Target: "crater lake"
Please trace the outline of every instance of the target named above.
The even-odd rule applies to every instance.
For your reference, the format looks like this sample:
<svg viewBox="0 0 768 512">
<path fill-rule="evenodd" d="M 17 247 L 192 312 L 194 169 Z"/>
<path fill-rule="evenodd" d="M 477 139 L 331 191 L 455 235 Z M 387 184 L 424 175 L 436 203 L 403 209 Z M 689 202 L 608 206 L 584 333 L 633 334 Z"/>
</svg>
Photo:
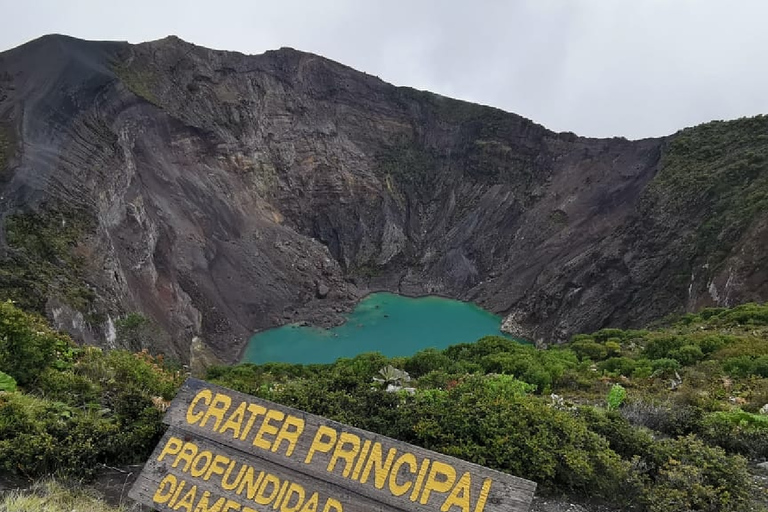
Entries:
<svg viewBox="0 0 768 512">
<path fill-rule="evenodd" d="M 352 357 L 365 352 L 380 352 L 388 357 L 408 356 L 427 348 L 441 349 L 454 344 L 465 342 L 473 342 L 484 336 L 495 335 L 510 337 L 500 331 L 501 318 L 471 303 L 432 296 L 413 298 L 383 292 L 367 295 L 348 316 L 345 324 L 329 329 L 290 324 L 260 332 L 251 337 L 241 361 L 255 363 L 280 362 L 310 364 L 315 363 L 330 363 L 341 357 Z"/>
</svg>

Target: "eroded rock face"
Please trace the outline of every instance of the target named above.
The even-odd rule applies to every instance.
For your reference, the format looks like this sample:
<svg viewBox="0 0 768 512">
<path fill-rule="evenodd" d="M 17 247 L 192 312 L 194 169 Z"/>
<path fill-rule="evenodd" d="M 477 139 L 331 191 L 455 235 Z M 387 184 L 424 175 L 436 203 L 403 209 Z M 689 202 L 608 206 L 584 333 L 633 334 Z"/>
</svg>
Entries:
<svg viewBox="0 0 768 512">
<path fill-rule="evenodd" d="M 369 290 L 387 290 L 414 295 L 432 293 L 472 301 L 503 316 L 510 332 L 544 343 L 561 342 L 574 333 L 612 325 L 633 327 L 668 313 L 707 304 L 731 303 L 768 295 L 763 257 L 766 246 L 765 214 L 725 256 L 681 285 L 679 273 L 707 260 L 706 255 L 670 251 L 675 241 L 692 233 L 701 217 L 649 212 L 664 200 L 646 193 L 661 165 L 668 139 L 601 140 L 554 133 L 519 116 L 389 84 L 316 55 L 285 49 L 254 56 L 204 49 L 173 38 L 142 44 L 88 42 L 50 35 L 0 55 L 0 124 L 18 141 L 8 153 L 0 207 L 5 217 L 66 203 L 77 205 L 95 219 L 94 228 L 76 243 L 94 297 L 82 312 L 93 320 L 75 334 L 114 344 L 108 321 L 136 310 L 155 321 L 161 334 L 152 346 L 186 361 L 196 335 L 220 360 L 233 361 L 253 331 L 297 320 L 329 326 Z M 69 308 L 61 327 L 69 330 L 75 316 Z"/>
</svg>

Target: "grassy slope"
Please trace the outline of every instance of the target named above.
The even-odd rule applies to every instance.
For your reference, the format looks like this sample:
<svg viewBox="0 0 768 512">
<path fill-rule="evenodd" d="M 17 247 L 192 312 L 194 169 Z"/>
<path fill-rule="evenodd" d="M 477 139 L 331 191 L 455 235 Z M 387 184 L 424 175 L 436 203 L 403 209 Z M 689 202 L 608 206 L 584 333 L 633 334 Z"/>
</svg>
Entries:
<svg viewBox="0 0 768 512">
<path fill-rule="evenodd" d="M 692 273 L 696 274 L 699 282 L 704 283 L 717 274 L 735 246 L 743 241 L 748 228 L 768 219 L 768 115 L 729 121 L 716 121 L 683 130 L 673 136 L 664 151 L 659 172 L 643 193 L 639 202 L 640 232 L 630 234 L 631 240 L 637 240 L 645 244 L 641 249 L 645 253 L 668 257 L 671 268 L 664 270 L 673 273 L 675 279 L 667 281 L 665 293 L 676 296 L 677 305 L 685 303 Z"/>
<path fill-rule="evenodd" d="M 716 121 L 683 130 L 674 136 L 665 152 L 661 170 L 652 183 L 648 193 L 651 199 L 657 199 L 664 204 L 664 209 L 678 217 L 688 219 L 706 216 L 708 221 L 697 229 L 697 236 L 701 251 L 711 251 L 719 248 L 726 250 L 757 215 L 768 211 L 768 116 L 757 116 L 730 121 Z"/>
<path fill-rule="evenodd" d="M 9 512 L 122 512 L 126 509 L 122 507 L 116 508 L 108 505 L 99 497 L 76 488 L 68 487 L 54 480 L 43 480 L 38 482 L 30 489 L 23 491 L 12 491 L 0 497 L 0 511 Z"/>
<path fill-rule="evenodd" d="M 452 346 L 443 351 L 426 350 L 408 358 L 389 359 L 377 354 L 366 354 L 327 365 L 248 364 L 210 369 L 207 378 L 223 385 L 537 481 L 541 491 L 583 495 L 642 510 L 748 510 L 758 490 L 753 488 L 744 456 L 756 459 L 768 458 L 768 416 L 755 413 L 768 399 L 768 306 L 749 304 L 730 310 L 710 309 L 654 331 L 606 330 L 578 337 L 568 346 L 541 351 L 497 337 L 486 337 L 476 343 Z M 144 460 L 162 433 L 160 408 L 177 390 L 183 375 L 160 359 L 144 354 L 73 347 L 66 338 L 47 329 L 42 320 L 5 303 L 0 308 L 0 370 L 16 378 L 21 390 L 0 395 L 0 458 L 6 470 L 33 477 L 53 473 L 87 477 L 101 463 L 116 465 Z M 409 371 L 415 393 L 388 393 L 372 380 L 388 364 Z M 18 361 L 29 361 L 32 353 L 39 358 L 23 366 Z"/>
</svg>

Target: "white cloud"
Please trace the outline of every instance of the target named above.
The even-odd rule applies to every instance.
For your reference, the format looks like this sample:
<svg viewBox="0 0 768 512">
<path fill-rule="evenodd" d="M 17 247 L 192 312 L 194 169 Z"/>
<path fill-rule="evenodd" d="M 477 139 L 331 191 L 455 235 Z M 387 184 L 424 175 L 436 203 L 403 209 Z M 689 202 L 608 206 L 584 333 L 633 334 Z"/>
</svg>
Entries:
<svg viewBox="0 0 768 512">
<path fill-rule="evenodd" d="M 763 26 L 768 16 L 768 3 L 760 0 L 533 0 L 418 1 L 290 0 L 275 2 L 249 0 L 104 2 L 97 0 L 19 2 L 0 0 L 0 49 L 6 49 L 47 33 L 57 32 L 87 39 L 111 39 L 138 42 L 175 34 L 191 42 L 210 47 L 256 53 L 286 45 L 326 56 L 399 85 L 407 85 L 498 107 L 523 115 L 552 129 L 594 136 L 657 137 L 710 119 L 729 118 L 768 112 L 768 75 L 762 54 L 768 46 L 768 33 Z"/>
</svg>

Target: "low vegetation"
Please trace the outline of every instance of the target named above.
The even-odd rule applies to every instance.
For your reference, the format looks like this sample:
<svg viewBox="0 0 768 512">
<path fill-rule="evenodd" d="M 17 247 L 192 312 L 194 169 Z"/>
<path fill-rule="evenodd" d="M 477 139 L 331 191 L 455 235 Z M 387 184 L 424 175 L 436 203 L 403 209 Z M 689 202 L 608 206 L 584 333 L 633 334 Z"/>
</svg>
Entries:
<svg viewBox="0 0 768 512">
<path fill-rule="evenodd" d="M 708 309 L 683 317 L 664 327 L 645 331 L 608 329 L 577 337 L 567 346 L 541 350 L 500 337 L 486 337 L 475 343 L 419 352 L 412 357 L 388 358 L 373 352 L 327 365 L 253 364 L 209 368 L 206 379 L 232 388 L 539 482 L 539 491 L 587 496 L 627 509 L 645 511 L 757 511 L 762 490 L 755 487 L 748 462 L 768 459 L 768 383 L 765 360 L 768 356 L 768 305 L 748 304 L 731 309 Z M 159 356 L 78 347 L 45 326 L 43 320 L 6 303 L 0 307 L 0 368 L 19 388 L 0 392 L 0 457 L 5 469 L 32 478 L 52 473 L 85 478 L 102 464 L 114 465 L 145 460 L 162 433 L 161 411 L 185 376 Z M 392 379 L 407 383 L 407 387 L 390 386 Z"/>
<path fill-rule="evenodd" d="M 40 481 L 28 490 L 8 492 L 0 498 L 0 510 L 7 512 L 123 512 L 127 510 L 121 507 L 117 508 L 107 505 L 101 497 L 76 488 L 69 487 L 55 480 L 48 479 Z"/>
<path fill-rule="evenodd" d="M 0 371 L 6 375 L 5 391 L 0 392 L 0 469 L 32 478 L 55 473 L 69 476 L 90 477 L 105 463 L 112 465 L 143 462 L 164 431 L 161 421 L 163 408 L 174 395 L 183 378 L 182 373 L 164 361 L 161 356 L 153 357 L 145 352 L 135 353 L 120 351 L 105 352 L 95 347 L 78 347 L 66 336 L 51 330 L 40 316 L 24 312 L 9 302 L 0 303 Z M 14 383 L 20 388 L 17 392 L 10 391 Z"/>
<path fill-rule="evenodd" d="M 129 90 L 137 96 L 155 105 L 160 105 L 160 102 L 153 91 L 157 85 L 158 77 L 150 65 L 135 61 L 130 62 L 118 62 L 113 64 L 112 69 L 115 74 Z"/>
<path fill-rule="evenodd" d="M 419 190 L 433 183 L 432 177 L 436 171 L 437 161 L 430 151 L 419 142 L 404 136 L 397 139 L 377 156 L 377 171 L 383 175 L 389 184 L 389 179 L 393 179 L 399 186 L 412 186 Z"/>
<path fill-rule="evenodd" d="M 724 258 L 741 238 L 752 222 L 759 219 L 762 212 L 768 211 L 768 116 L 762 115 L 730 121 L 716 121 L 683 130 L 674 136 L 662 156 L 661 168 L 643 197 L 644 215 L 670 216 L 678 219 L 695 233 L 689 240 L 691 255 L 706 256 L 712 268 Z"/>
<path fill-rule="evenodd" d="M 89 313 L 96 295 L 88 286 L 83 272 L 84 258 L 76 252 L 79 242 L 95 229 L 93 216 L 85 211 L 59 205 L 43 205 L 37 212 L 21 212 L 5 217 L 3 227 L 8 247 L 5 255 L 0 260 L 0 287 L 3 299 L 12 299 L 26 310 L 43 313 L 48 299 L 54 297 L 82 312 Z"/>
</svg>

